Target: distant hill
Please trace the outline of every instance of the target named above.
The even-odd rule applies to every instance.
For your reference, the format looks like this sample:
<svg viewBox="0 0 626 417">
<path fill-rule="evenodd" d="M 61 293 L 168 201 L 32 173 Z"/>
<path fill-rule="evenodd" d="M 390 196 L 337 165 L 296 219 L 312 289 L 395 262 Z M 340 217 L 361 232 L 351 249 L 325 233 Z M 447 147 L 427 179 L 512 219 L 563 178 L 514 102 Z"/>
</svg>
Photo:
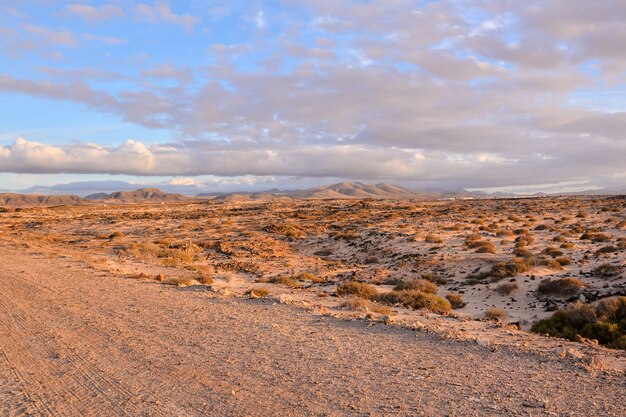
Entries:
<svg viewBox="0 0 626 417">
<path fill-rule="evenodd" d="M 101 192 L 100 193 L 96 193 L 88 195 L 83 198 L 86 200 L 102 200 L 108 198 L 109 194 Z"/>
<path fill-rule="evenodd" d="M 216 197 L 211 201 L 227 201 L 232 202 L 255 201 L 287 201 L 292 200 L 287 194 L 283 193 L 257 192 L 259 193 L 239 193 L 223 194 Z"/>
<path fill-rule="evenodd" d="M 9 193 L 0 194 L 0 206 L 17 208 L 18 207 L 34 207 L 55 206 L 78 205 L 83 204 L 83 199 L 75 195 L 36 195 Z"/>
<path fill-rule="evenodd" d="M 414 192 L 402 187 L 386 183 L 368 185 L 358 182 L 343 182 L 338 184 L 326 185 L 305 190 L 288 192 L 288 196 L 295 199 L 363 199 L 367 198 L 378 199 L 410 199 L 423 198 L 422 194 Z"/>
<path fill-rule="evenodd" d="M 86 200 L 95 201 L 104 201 L 112 203 L 137 203 L 160 202 L 166 202 L 187 201 L 193 198 L 179 194 L 174 194 L 166 193 L 156 188 L 144 188 L 133 191 L 118 191 L 110 194 L 102 193 L 91 194 L 85 197 Z"/>
</svg>

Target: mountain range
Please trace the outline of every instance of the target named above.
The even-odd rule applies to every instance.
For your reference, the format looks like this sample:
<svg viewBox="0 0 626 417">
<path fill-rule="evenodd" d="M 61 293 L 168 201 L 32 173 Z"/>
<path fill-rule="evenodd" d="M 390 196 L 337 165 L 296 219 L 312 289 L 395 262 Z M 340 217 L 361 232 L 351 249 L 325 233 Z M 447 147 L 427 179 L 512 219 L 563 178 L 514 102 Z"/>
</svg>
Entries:
<svg viewBox="0 0 626 417">
<path fill-rule="evenodd" d="M 156 203 L 212 200 L 217 201 L 287 201 L 295 199 L 305 199 L 309 200 L 322 199 L 409 199 L 423 200 L 446 199 L 495 198 L 504 198 L 521 197 L 515 194 L 498 192 L 491 194 L 479 191 L 470 192 L 464 189 L 450 190 L 438 190 L 434 189 L 419 191 L 413 191 L 400 186 L 386 183 L 374 184 L 365 184 L 358 182 L 343 182 L 337 184 L 325 185 L 302 190 L 285 190 L 273 189 L 261 192 L 202 193 L 192 197 L 177 193 L 168 193 L 156 188 L 143 188 L 132 191 L 99 192 L 90 194 L 83 198 L 75 195 L 48 195 L 9 193 L 0 194 L 0 206 L 15 207 L 50 206 L 93 204 L 107 203 L 111 204 Z M 626 194 L 626 188 L 613 187 L 589 192 L 568 193 L 567 195 L 581 195 L 592 194 L 599 195 Z M 530 195 L 536 197 L 546 195 L 542 193 Z"/>
</svg>

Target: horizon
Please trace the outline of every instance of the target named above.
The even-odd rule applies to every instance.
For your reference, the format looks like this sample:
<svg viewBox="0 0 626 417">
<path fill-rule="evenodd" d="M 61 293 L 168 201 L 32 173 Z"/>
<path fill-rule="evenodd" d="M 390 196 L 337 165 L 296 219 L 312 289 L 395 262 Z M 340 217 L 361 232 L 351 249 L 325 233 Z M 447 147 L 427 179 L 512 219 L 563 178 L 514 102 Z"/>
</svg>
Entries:
<svg viewBox="0 0 626 417">
<path fill-rule="evenodd" d="M 256 1 L 225 4 L 211 0 L 103 1 L 34 1 L 0 8 L 0 109 L 4 116 L 0 131 L 0 190 L 16 191 L 86 182 L 98 183 L 104 193 L 119 182 L 188 193 L 302 189 L 344 181 L 396 184 L 412 190 L 437 188 L 522 193 L 565 193 L 626 185 L 626 51 L 621 44 L 626 10 L 617 0 L 597 3 L 546 1 L 539 6 L 499 0 L 488 2 L 429 1 L 365 2 Z"/>
</svg>

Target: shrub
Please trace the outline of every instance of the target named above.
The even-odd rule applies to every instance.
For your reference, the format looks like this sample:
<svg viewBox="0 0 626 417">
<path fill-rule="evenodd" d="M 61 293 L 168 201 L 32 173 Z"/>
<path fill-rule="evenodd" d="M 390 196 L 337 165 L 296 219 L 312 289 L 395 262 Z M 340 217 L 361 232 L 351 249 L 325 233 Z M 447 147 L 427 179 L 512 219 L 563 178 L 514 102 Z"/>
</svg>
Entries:
<svg viewBox="0 0 626 417">
<path fill-rule="evenodd" d="M 447 279 L 435 274 L 429 273 L 421 275 L 421 279 L 429 281 L 436 284 L 437 285 L 445 285 L 449 282 L 448 281 Z"/>
<path fill-rule="evenodd" d="M 376 288 L 369 284 L 365 283 L 361 283 L 353 281 L 339 285 L 336 291 L 339 296 L 344 296 L 353 295 L 361 298 L 368 299 L 373 299 L 377 296 L 378 292 Z"/>
<path fill-rule="evenodd" d="M 425 242 L 430 243 L 436 244 L 440 244 L 443 243 L 443 239 L 442 239 L 439 237 L 432 234 L 428 234 L 425 238 Z"/>
<path fill-rule="evenodd" d="M 202 284 L 207 285 L 209 285 L 213 283 L 212 272 L 211 274 L 211 269 L 209 266 L 203 265 L 194 265 L 194 269 L 195 269 L 197 273 L 196 280 Z"/>
<path fill-rule="evenodd" d="M 606 234 L 602 233 L 596 233 L 586 232 L 578 239 L 583 240 L 589 240 L 593 242 L 603 242 L 610 241 L 610 236 Z"/>
<path fill-rule="evenodd" d="M 194 285 L 198 283 L 196 280 L 188 278 L 173 278 L 166 282 L 166 284 L 171 285 L 178 287 L 185 287 Z"/>
<path fill-rule="evenodd" d="M 437 286 L 433 283 L 429 281 L 422 279 L 418 279 L 410 281 L 403 282 L 395 286 L 394 289 L 395 291 L 410 290 L 416 290 L 427 293 L 436 294 L 437 292 Z"/>
<path fill-rule="evenodd" d="M 597 278 L 608 279 L 617 277 L 621 272 L 621 267 L 617 265 L 613 265 L 608 263 L 605 263 L 595 268 L 592 272 L 593 276 Z"/>
<path fill-rule="evenodd" d="M 501 284 L 496 287 L 496 291 L 501 295 L 507 295 L 511 294 L 515 290 L 519 289 L 519 285 L 517 283 L 513 282 L 511 283 L 505 283 Z"/>
<path fill-rule="evenodd" d="M 542 281 L 537 288 L 537 292 L 542 295 L 557 296 L 567 297 L 576 295 L 583 288 L 587 285 L 581 280 L 577 278 L 563 278 L 552 280 L 548 278 Z"/>
<path fill-rule="evenodd" d="M 445 313 L 451 311 L 451 305 L 447 300 L 436 295 L 415 290 L 405 290 L 401 291 L 392 291 L 388 293 L 382 294 L 377 297 L 377 300 L 388 304 L 399 304 L 415 310 L 420 309 L 428 309 L 437 312 Z"/>
<path fill-rule="evenodd" d="M 485 273 L 486 277 L 490 277 L 495 282 L 502 279 L 516 276 L 525 272 L 529 271 L 534 264 L 534 258 L 515 258 L 509 261 L 497 263 L 498 264 L 493 265 L 490 271 Z"/>
<path fill-rule="evenodd" d="M 451 305 L 453 309 L 459 309 L 464 307 L 468 304 L 467 303 L 463 301 L 462 296 L 459 294 L 447 293 L 446 298 Z"/>
<path fill-rule="evenodd" d="M 560 257 L 555 259 L 555 261 L 559 263 L 562 266 L 570 265 L 571 263 L 571 258 L 567 257 Z"/>
<path fill-rule="evenodd" d="M 495 254 L 496 252 L 496 247 L 490 242 L 481 242 L 476 251 L 476 253 L 486 253 Z"/>
<path fill-rule="evenodd" d="M 564 310 L 559 310 L 550 317 L 537 322 L 532 326 L 531 331 L 555 337 L 560 337 L 575 341 L 577 335 L 590 339 L 597 339 L 598 343 L 611 348 L 626 350 L 626 297 L 621 296 L 601 300 L 595 307 L 591 305 L 578 303 Z"/>
<path fill-rule="evenodd" d="M 619 248 L 615 246 L 611 245 L 607 245 L 609 246 L 605 246 L 597 250 L 595 253 L 596 256 L 604 254 L 619 252 Z"/>
<path fill-rule="evenodd" d="M 503 320 L 507 317 L 507 313 L 504 309 L 495 307 L 491 306 L 493 307 L 490 307 L 486 310 L 485 315 L 488 319 L 493 320 Z"/>
<path fill-rule="evenodd" d="M 269 282 L 275 284 L 282 285 L 294 288 L 299 286 L 299 284 L 292 278 L 288 276 L 277 276 L 270 278 Z"/>
<path fill-rule="evenodd" d="M 552 259 L 540 259 L 535 263 L 538 265 L 544 266 L 550 268 L 548 269 L 557 270 L 561 270 L 563 269 L 561 264 L 557 261 Z"/>
<path fill-rule="evenodd" d="M 317 276 L 311 273 L 307 272 L 303 272 L 299 274 L 294 276 L 293 278 L 297 280 L 304 281 L 309 281 L 315 283 L 320 283 L 324 282 L 324 279 Z"/>
<path fill-rule="evenodd" d="M 260 287 L 256 287 L 258 288 L 252 288 L 248 290 L 245 294 L 254 299 L 262 298 L 267 296 L 271 293 L 268 289 Z"/>
<path fill-rule="evenodd" d="M 546 247 L 542 252 L 542 254 L 548 255 L 554 258 L 558 257 L 563 255 L 563 252 L 557 248 L 555 247 L 553 247 L 549 246 L 551 247 Z"/>
</svg>

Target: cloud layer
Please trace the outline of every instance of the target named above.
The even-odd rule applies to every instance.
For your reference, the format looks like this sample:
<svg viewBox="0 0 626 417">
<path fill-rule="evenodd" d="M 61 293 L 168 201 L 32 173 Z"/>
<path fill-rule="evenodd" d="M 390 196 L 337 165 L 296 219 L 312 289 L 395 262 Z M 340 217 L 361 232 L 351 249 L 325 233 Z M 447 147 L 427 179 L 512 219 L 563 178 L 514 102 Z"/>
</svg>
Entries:
<svg viewBox="0 0 626 417">
<path fill-rule="evenodd" d="M 0 149 L 0 171 L 31 173 L 101 173 L 172 176 L 216 175 L 220 176 L 267 175 L 369 179 L 402 179 L 453 182 L 466 186 L 519 185 L 584 180 L 612 176 L 623 179 L 626 173 L 626 100 L 611 92 L 626 90 L 626 10 L 622 0 L 517 2 L 508 0 L 419 2 L 406 0 L 378 2 L 319 1 L 285 2 L 280 12 L 267 7 L 239 9 L 211 1 L 194 2 L 194 9 L 184 11 L 165 1 L 131 4 L 127 9 L 111 4 L 66 6 L 65 13 L 93 23 L 125 18 L 152 26 L 181 26 L 191 40 L 203 39 L 203 56 L 183 63 L 165 60 L 118 71 L 79 67 L 59 69 L 44 65 L 38 76 L 26 77 L 13 73 L 0 73 L 0 94 L 18 94 L 74 103 L 149 129 L 164 129 L 172 133 L 171 143 L 153 144 L 149 138 L 139 138 L 111 147 L 91 143 L 45 144 L 28 137 Z M 131 34 L 88 34 L 24 23 L 24 35 L 63 47 L 78 47 L 81 39 L 133 46 Z M 229 17 L 240 23 L 236 39 L 227 39 L 211 33 L 210 24 Z M 114 89 L 102 85 L 103 74 L 125 83 Z M 13 42 L 25 41 L 14 32 Z"/>
</svg>

